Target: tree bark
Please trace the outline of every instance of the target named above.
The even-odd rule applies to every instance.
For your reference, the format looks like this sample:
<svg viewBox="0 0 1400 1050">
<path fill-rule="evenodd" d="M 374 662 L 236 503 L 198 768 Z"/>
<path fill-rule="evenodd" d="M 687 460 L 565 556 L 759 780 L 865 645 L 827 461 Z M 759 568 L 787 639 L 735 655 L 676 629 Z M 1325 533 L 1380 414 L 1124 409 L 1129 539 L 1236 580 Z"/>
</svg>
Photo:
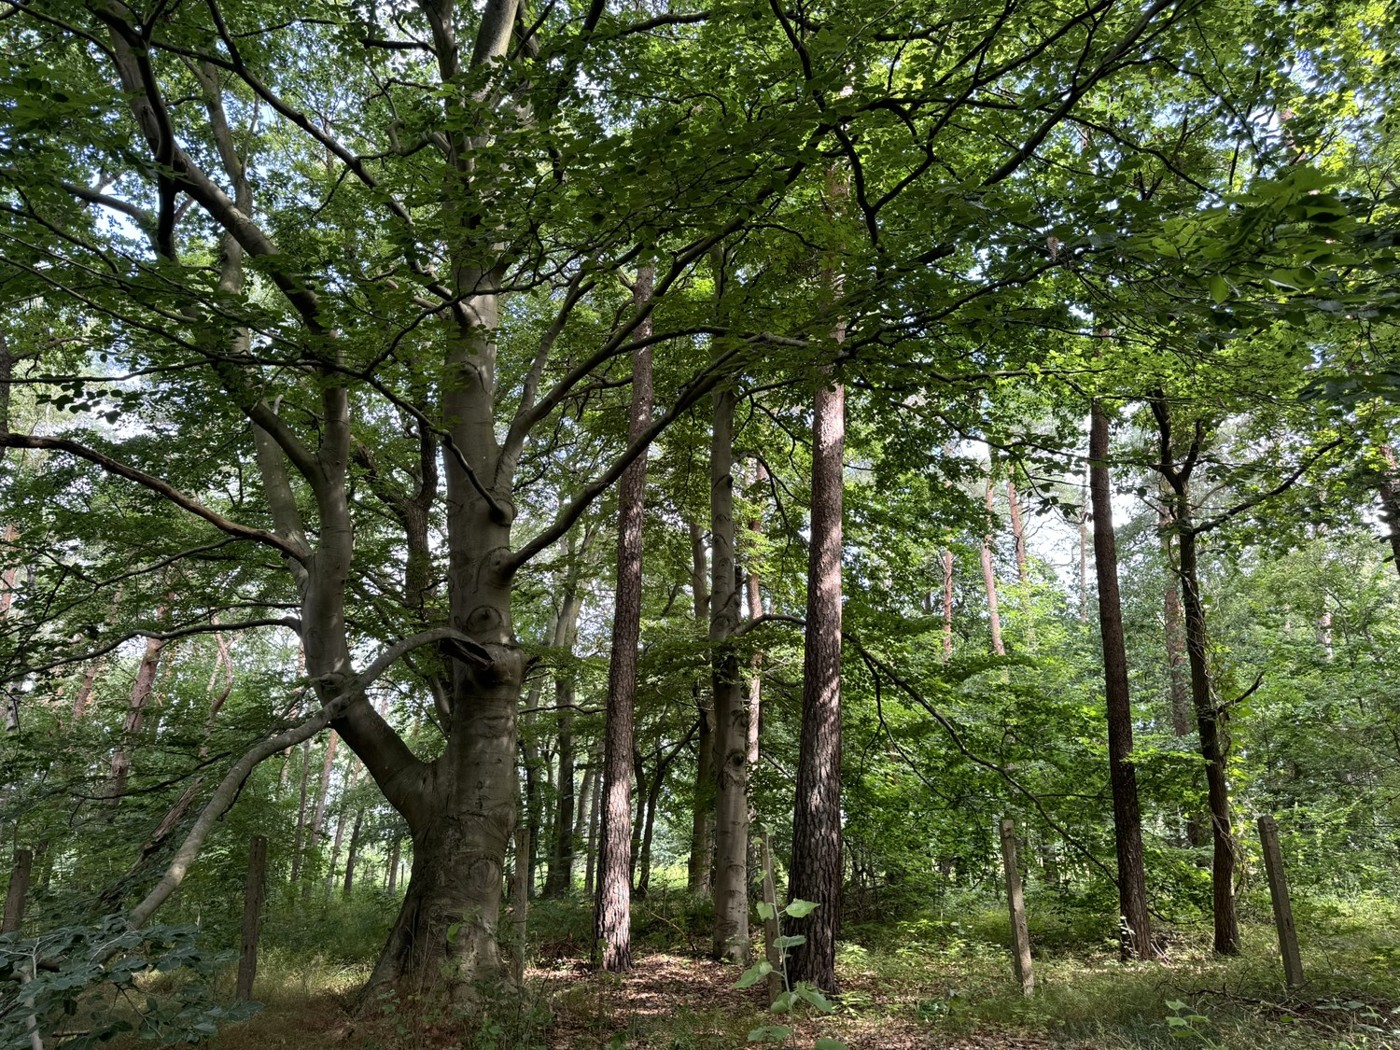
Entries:
<svg viewBox="0 0 1400 1050">
<path fill-rule="evenodd" d="M 748 827 L 747 769 L 748 708 L 733 637 L 739 625 L 740 595 L 735 543 L 733 452 L 733 431 L 737 394 L 727 385 L 714 394 L 710 465 L 711 540 L 710 633 L 715 726 L 714 926 L 711 951 L 715 958 L 746 964 L 749 953 L 747 875 Z"/>
<path fill-rule="evenodd" d="M 945 665 L 951 661 L 953 654 L 953 612 L 954 590 L 954 555 L 952 549 L 945 549 L 942 555 L 943 577 L 943 611 L 942 658 Z"/>
<path fill-rule="evenodd" d="M 793 921 L 791 932 L 807 938 L 793 953 L 790 966 L 791 979 L 808 981 L 825 990 L 836 991 L 835 950 L 840 911 L 843 868 L 841 814 L 841 713 L 842 577 L 845 387 L 825 376 L 816 393 L 813 417 L 812 514 L 808 570 L 801 729 L 789 898 L 813 901 L 821 905 L 806 918 Z"/>
<path fill-rule="evenodd" d="M 1006 652 L 1003 639 L 1001 620 L 999 614 L 992 546 L 993 538 L 990 532 L 983 539 L 981 550 L 981 561 L 986 598 L 992 651 L 999 656 L 1004 656 Z M 989 523 L 993 520 L 994 506 L 994 487 L 990 474 L 987 480 L 985 499 Z"/>
<path fill-rule="evenodd" d="M 1132 714 L 1119 585 L 1116 543 L 1112 518 L 1112 496 L 1108 458 L 1110 442 L 1110 421 L 1099 400 L 1092 401 L 1089 456 L 1091 504 L 1093 509 L 1094 553 L 1104 668 L 1110 774 L 1112 792 L 1121 920 L 1120 951 L 1123 959 L 1151 957 L 1154 952 L 1147 901 L 1140 812 L 1135 767 L 1132 759 L 1133 741 Z"/>
<path fill-rule="evenodd" d="M 1152 409 L 1158 425 L 1160 460 L 1156 468 L 1171 488 L 1173 527 L 1179 548 L 1177 571 L 1182 593 L 1192 703 L 1197 723 L 1200 752 L 1205 763 L 1212 846 L 1212 881 L 1214 949 L 1220 955 L 1238 954 L 1240 945 L 1234 883 L 1236 859 L 1226 767 L 1229 753 L 1228 716 L 1218 705 L 1208 661 L 1208 635 L 1199 579 L 1198 533 L 1194 525 L 1189 483 L 1203 448 L 1207 429 L 1204 420 L 1196 420 L 1190 446 L 1179 464 L 1176 459 L 1170 405 L 1160 393 L 1152 398 Z"/>
<path fill-rule="evenodd" d="M 630 936 L 631 803 L 631 764 L 634 734 L 637 653 L 639 640 L 642 597 L 642 556 L 646 458 L 638 457 L 622 475 L 619 493 L 617 578 L 607 707 L 597 885 L 594 952 L 606 972 L 628 972 L 632 963 Z M 650 424 L 652 409 L 652 357 L 650 348 L 644 345 L 634 352 L 631 402 L 629 414 L 629 441 L 637 441 Z M 653 276 L 649 266 L 638 269 L 633 295 L 634 305 L 644 307 L 651 297 Z M 637 338 L 644 341 L 652 332 L 649 320 L 638 325 Z"/>
<path fill-rule="evenodd" d="M 306 818 L 310 756 L 310 740 L 303 742 L 301 750 L 302 754 L 298 809 L 291 864 L 291 882 L 294 886 L 300 879 L 304 850 L 303 838 L 306 826 Z"/>
<path fill-rule="evenodd" d="M 713 818 L 715 799 L 715 768 L 714 717 L 711 690 L 698 678 L 692 690 L 699 721 L 699 728 L 687 881 L 688 892 L 709 896 L 714 862 Z M 707 580 L 708 568 L 702 529 L 691 521 L 688 525 L 692 550 L 692 567 L 691 584 L 696 625 L 708 636 L 710 613 L 710 598 Z"/>
<path fill-rule="evenodd" d="M 121 742 L 112 758 L 107 798 L 115 804 L 124 796 L 131 767 L 133 754 L 138 744 L 145 713 L 153 692 L 162 652 L 167 644 L 164 640 L 149 638 L 129 694 L 128 709 L 122 732 Z"/>
<path fill-rule="evenodd" d="M 1388 527 L 1393 564 L 1397 572 L 1400 573 L 1400 462 L 1393 444 L 1385 443 L 1380 446 L 1380 453 L 1386 465 L 1379 479 L 1378 488 L 1382 509 L 1382 517 Z"/>
<path fill-rule="evenodd" d="M 343 897 L 348 900 L 351 896 L 353 891 L 356 869 L 356 864 L 361 842 L 361 836 L 364 814 L 364 809 L 357 809 L 348 846 L 343 884 Z"/>
<path fill-rule="evenodd" d="M 583 599 L 580 581 L 583 560 L 588 552 L 589 538 L 581 544 L 569 543 L 570 563 L 566 571 L 553 641 L 554 648 L 570 663 L 555 679 L 555 704 L 558 715 L 557 745 L 558 765 L 554 833 L 548 872 L 543 890 L 544 896 L 556 899 L 567 894 L 572 885 L 575 844 L 575 777 L 574 707 L 576 700 L 575 673 L 571 665 Z"/>
</svg>

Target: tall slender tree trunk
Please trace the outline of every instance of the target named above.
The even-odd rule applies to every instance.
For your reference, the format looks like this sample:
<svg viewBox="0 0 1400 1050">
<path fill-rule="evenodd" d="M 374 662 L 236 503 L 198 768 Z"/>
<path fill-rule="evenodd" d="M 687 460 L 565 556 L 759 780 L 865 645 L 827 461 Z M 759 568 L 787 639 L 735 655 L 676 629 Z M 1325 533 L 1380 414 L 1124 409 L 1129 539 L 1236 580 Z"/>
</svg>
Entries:
<svg viewBox="0 0 1400 1050">
<path fill-rule="evenodd" d="M 1015 560 L 1019 586 L 1026 587 L 1029 583 L 1029 574 L 1027 550 L 1023 516 L 1014 479 L 1008 477 L 1007 488 L 1009 514 L 1013 535 Z"/>
<path fill-rule="evenodd" d="M 953 654 L 953 612 L 954 590 L 954 554 L 950 547 L 944 550 L 942 556 L 943 578 L 943 609 L 942 658 L 945 665 L 951 661 Z"/>
<path fill-rule="evenodd" d="M 1188 735 L 1191 730 L 1192 709 L 1189 689 L 1185 633 L 1181 608 L 1180 588 L 1172 535 L 1173 518 L 1169 506 L 1165 501 L 1159 509 L 1159 533 L 1163 557 L 1168 569 L 1164 586 L 1163 609 L 1165 644 L 1167 659 L 1170 710 L 1174 736 L 1180 738 Z"/>
<path fill-rule="evenodd" d="M 291 866 L 291 882 L 294 886 L 300 880 L 304 849 L 304 836 L 306 824 L 310 759 L 310 740 L 303 742 L 299 786 L 299 800 Z"/>
<path fill-rule="evenodd" d="M 357 860 L 361 843 L 361 835 L 364 815 L 364 811 L 361 807 L 356 812 L 348 847 L 343 884 L 343 897 L 348 900 L 352 895 L 355 877 Z"/>
<path fill-rule="evenodd" d="M 714 717 L 711 691 L 698 676 L 692 689 L 699 725 L 687 882 L 688 892 L 703 895 L 710 894 L 714 857 L 713 825 L 715 773 L 714 760 Z M 688 522 L 692 555 L 691 583 L 695 623 L 708 636 L 710 603 L 706 549 L 702 529 L 694 522 Z"/>
<path fill-rule="evenodd" d="M 1088 569 L 1090 540 L 1089 509 L 1087 495 L 1085 501 L 1081 506 L 1076 523 L 1079 541 L 1077 546 L 1078 560 L 1078 597 L 1077 618 L 1080 623 L 1088 622 L 1089 588 L 1089 574 Z"/>
<path fill-rule="evenodd" d="M 602 787 L 602 771 L 595 773 L 594 784 L 594 792 L 589 804 L 588 830 L 587 835 L 584 891 L 585 897 L 594 897 L 596 886 L 596 874 L 598 854 L 597 848 L 603 792 Z M 595 759 L 595 765 L 601 764 L 601 755 Z"/>
<path fill-rule="evenodd" d="M 741 598 L 736 557 L 736 523 L 734 517 L 733 432 L 737 396 L 733 388 L 725 385 L 714 394 L 710 470 L 711 538 L 710 633 L 715 723 L 714 746 L 715 787 L 714 876 L 715 923 L 711 950 L 716 958 L 744 963 L 749 955 L 747 873 L 748 824 L 747 763 L 749 713 L 733 637 L 738 628 Z"/>
<path fill-rule="evenodd" d="M 394 896 L 397 891 L 399 868 L 401 857 L 402 839 L 400 835 L 396 834 L 392 842 L 387 865 L 386 880 L 386 891 L 389 896 Z"/>
<path fill-rule="evenodd" d="M 841 721 L 842 577 L 845 387 L 825 376 L 818 388 L 814 403 L 811 536 L 808 568 L 801 729 L 789 898 L 814 901 L 820 906 L 806 918 L 795 921 L 790 932 L 807 938 L 794 951 L 789 976 L 835 991 L 835 949 L 840 915 L 843 866 L 841 814 Z"/>
<path fill-rule="evenodd" d="M 1116 542 L 1112 518 L 1112 496 L 1108 458 L 1110 442 L 1110 421 L 1099 400 L 1092 401 L 1089 456 L 1094 529 L 1094 554 L 1104 666 L 1110 776 L 1112 790 L 1120 907 L 1123 924 L 1119 947 L 1123 958 L 1150 958 L 1154 952 L 1147 901 L 1140 813 L 1135 768 L 1132 758 L 1133 736 L 1128 670 L 1121 609 Z"/>
<path fill-rule="evenodd" d="M 1207 428 L 1204 420 L 1196 420 L 1192 444 L 1179 465 L 1175 460 L 1170 405 L 1159 393 L 1150 402 L 1159 428 L 1160 461 L 1156 468 L 1171 487 L 1173 496 L 1173 528 L 1178 544 L 1178 574 L 1182 595 L 1192 702 L 1196 717 L 1200 751 L 1206 768 L 1207 794 L 1211 828 L 1214 949 L 1220 955 L 1238 954 L 1240 944 L 1234 884 L 1236 861 L 1227 773 L 1229 746 L 1227 715 L 1218 704 L 1209 667 L 1207 625 L 1200 591 L 1198 533 L 1194 525 L 1189 480 L 1203 450 Z"/>
<path fill-rule="evenodd" d="M 984 536 L 981 551 L 981 561 L 988 614 L 992 651 L 999 656 L 1004 656 L 1006 652 L 1003 639 L 1001 621 L 999 613 L 992 545 L 993 537 L 990 531 Z M 993 520 L 994 508 L 994 488 L 992 479 L 989 473 L 986 486 L 985 501 L 989 522 Z"/>
<path fill-rule="evenodd" d="M 617 577 L 606 721 L 594 954 L 601 952 L 601 965 L 607 972 L 627 972 L 632 964 L 630 937 L 631 801 L 631 762 L 634 734 L 637 652 L 639 642 L 642 595 L 642 542 L 646 457 L 641 455 L 624 472 L 620 482 Z M 651 422 L 652 400 L 651 348 L 644 345 L 634 353 L 631 403 L 629 415 L 629 441 L 638 440 Z M 648 266 L 638 269 L 633 295 L 634 304 L 643 305 L 651 298 L 653 274 Z M 651 336 L 650 320 L 639 325 L 635 336 L 640 342 Z"/>
<path fill-rule="evenodd" d="M 1380 453 L 1386 465 L 1379 479 L 1378 489 L 1382 507 L 1382 517 L 1388 527 L 1394 567 L 1400 574 L 1400 462 L 1393 444 L 1385 443 L 1380 446 Z"/>
<path fill-rule="evenodd" d="M 543 891 L 546 897 L 557 898 L 564 896 L 571 888 L 575 848 L 576 768 L 574 729 L 574 709 L 576 697 L 575 673 L 570 665 L 555 678 L 555 704 L 558 722 L 557 737 L 558 768 L 554 832 L 548 872 Z M 583 597 L 580 581 L 583 560 L 588 553 L 589 537 L 580 544 L 569 541 L 570 564 L 565 579 L 553 641 L 554 647 L 571 659 L 576 641 Z"/>
</svg>

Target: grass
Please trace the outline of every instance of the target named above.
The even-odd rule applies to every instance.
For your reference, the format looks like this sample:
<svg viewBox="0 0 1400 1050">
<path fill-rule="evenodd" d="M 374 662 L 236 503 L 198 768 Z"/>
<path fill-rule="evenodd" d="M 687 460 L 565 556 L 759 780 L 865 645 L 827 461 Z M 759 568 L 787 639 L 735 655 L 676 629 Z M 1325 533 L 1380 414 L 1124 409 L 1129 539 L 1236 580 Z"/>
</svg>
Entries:
<svg viewBox="0 0 1400 1050">
<path fill-rule="evenodd" d="M 792 1046 L 810 1047 L 818 1035 L 842 1037 L 854 1048 L 906 1048 L 1115 1050 L 1199 1047 L 1208 1050 L 1320 1050 L 1345 1047 L 1400 1050 L 1400 909 L 1386 900 L 1300 901 L 1298 917 L 1308 984 L 1291 994 L 1284 988 L 1273 932 L 1258 901 L 1247 902 L 1243 952 L 1228 960 L 1210 954 L 1208 929 L 1178 925 L 1170 930 L 1168 958 L 1161 962 L 1121 964 L 1099 918 L 1034 907 L 1036 996 L 1023 999 L 1011 975 L 1006 918 L 996 901 L 970 900 L 933 914 L 847 930 L 839 961 L 844 990 L 835 1015 L 797 1018 Z M 346 961 L 339 943 L 329 953 L 306 950 L 307 938 L 263 951 L 255 994 L 265 1007 L 253 1020 L 224 1027 L 209 1044 L 218 1050 L 338 1047 L 360 1050 L 727 1050 L 745 1046 L 750 1029 L 777 1020 L 765 1012 L 761 989 L 736 990 L 738 970 L 698 958 L 708 925 L 707 907 L 676 892 L 654 895 L 638 913 L 638 968 L 626 978 L 594 973 L 585 965 L 589 912 L 584 902 L 545 903 L 535 909 L 532 946 L 536 953 L 523 993 L 499 993 L 473 1016 L 412 1001 L 382 1003 L 367 1011 L 358 997 L 368 974 L 368 961 Z M 217 993 L 232 996 L 232 971 L 218 978 Z"/>
</svg>

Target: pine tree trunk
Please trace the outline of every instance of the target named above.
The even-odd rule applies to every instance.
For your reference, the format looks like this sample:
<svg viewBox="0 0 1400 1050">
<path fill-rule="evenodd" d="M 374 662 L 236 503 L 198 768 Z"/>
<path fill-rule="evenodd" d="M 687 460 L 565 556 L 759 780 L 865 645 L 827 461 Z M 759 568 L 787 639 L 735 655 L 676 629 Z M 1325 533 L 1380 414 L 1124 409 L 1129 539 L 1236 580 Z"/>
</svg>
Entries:
<svg viewBox="0 0 1400 1050">
<path fill-rule="evenodd" d="M 789 932 L 807 938 L 792 954 L 790 978 L 810 982 L 825 990 L 836 991 L 835 950 L 840 911 L 843 868 L 841 814 L 841 716 L 842 574 L 845 395 L 842 384 L 823 382 L 816 392 L 813 420 L 812 511 L 807 593 L 801 729 L 789 898 L 818 902 L 820 906 L 806 918 L 794 921 Z"/>
<path fill-rule="evenodd" d="M 646 457 L 638 457 L 622 475 L 619 491 L 618 565 L 606 721 L 594 954 L 601 952 L 601 965 L 606 972 L 627 972 L 632 964 L 630 936 L 631 800 L 630 766 L 634 735 L 637 651 L 639 642 L 642 593 L 642 531 L 645 493 Z M 631 404 L 629 415 L 629 441 L 636 441 L 650 424 L 652 407 L 651 349 L 644 345 L 634 353 Z M 640 306 L 650 299 L 652 274 L 648 267 L 638 269 L 632 300 Z M 639 325 L 635 336 L 640 342 L 650 336 L 650 321 Z"/>
<path fill-rule="evenodd" d="M 1090 448 L 1090 486 L 1094 526 L 1094 551 L 1104 666 L 1110 767 L 1122 931 L 1120 949 L 1123 958 L 1149 958 L 1154 954 L 1147 901 L 1140 812 L 1135 767 L 1132 758 L 1133 741 L 1132 712 L 1119 587 L 1116 541 L 1112 519 L 1112 496 L 1108 458 L 1110 442 L 1110 419 L 1097 399 L 1091 405 Z"/>
</svg>

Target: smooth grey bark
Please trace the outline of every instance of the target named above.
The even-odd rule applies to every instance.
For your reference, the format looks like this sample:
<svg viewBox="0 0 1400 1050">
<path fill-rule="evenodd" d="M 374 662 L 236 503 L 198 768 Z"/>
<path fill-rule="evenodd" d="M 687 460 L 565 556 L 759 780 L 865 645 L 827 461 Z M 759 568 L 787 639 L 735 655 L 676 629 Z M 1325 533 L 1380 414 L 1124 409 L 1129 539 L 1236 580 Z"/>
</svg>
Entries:
<svg viewBox="0 0 1400 1050">
<path fill-rule="evenodd" d="M 571 664 L 583 602 L 582 575 L 592 538 L 591 531 L 579 542 L 570 538 L 567 549 L 570 561 L 566 570 L 552 642 L 553 647 L 566 660 L 566 667 L 555 677 L 555 705 L 557 712 L 557 745 L 558 767 L 554 832 L 547 875 L 543 890 L 544 896 L 556 898 L 564 896 L 572 886 L 576 836 L 575 827 L 575 767 L 574 710 L 576 699 L 575 673 Z"/>
<path fill-rule="evenodd" d="M 617 571 L 605 734 L 594 950 L 606 972 L 627 972 L 632 964 L 630 937 L 631 827 L 631 764 L 634 735 L 636 676 L 642 597 L 642 533 L 645 493 L 646 459 L 640 456 L 624 472 L 619 491 Z M 650 347 L 641 345 L 634 353 L 628 441 L 638 440 L 651 422 L 653 396 Z M 644 307 L 651 297 L 653 274 L 648 267 L 639 268 L 633 292 L 634 306 Z M 639 338 L 647 338 L 652 333 L 649 319 L 639 325 Z"/>
<path fill-rule="evenodd" d="M 748 806 L 747 787 L 748 709 L 739 662 L 732 640 L 738 628 L 741 598 L 735 547 L 733 433 L 737 393 L 727 385 L 714 393 L 710 457 L 710 532 L 711 538 L 710 633 L 715 726 L 714 739 L 715 794 L 713 887 L 715 918 L 711 950 L 715 958 L 746 963 L 749 955 L 747 864 L 748 840 Z"/>
<path fill-rule="evenodd" d="M 981 548 L 981 562 L 992 650 L 997 656 L 1004 656 L 1006 652 L 1002 632 L 1002 626 L 999 611 L 993 555 L 993 537 L 990 531 L 984 536 Z M 989 524 L 995 521 L 994 510 L 994 486 L 990 473 L 986 482 L 985 501 Z"/>
<path fill-rule="evenodd" d="M 703 681 L 697 680 L 692 690 L 699 723 L 687 880 L 688 892 L 704 895 L 710 894 L 714 857 L 713 825 L 715 776 L 714 755 L 714 715 L 711 691 Z M 710 599 L 708 584 L 708 564 L 703 532 L 696 522 L 688 522 L 692 553 L 691 585 L 695 623 L 708 636 Z"/>
</svg>

